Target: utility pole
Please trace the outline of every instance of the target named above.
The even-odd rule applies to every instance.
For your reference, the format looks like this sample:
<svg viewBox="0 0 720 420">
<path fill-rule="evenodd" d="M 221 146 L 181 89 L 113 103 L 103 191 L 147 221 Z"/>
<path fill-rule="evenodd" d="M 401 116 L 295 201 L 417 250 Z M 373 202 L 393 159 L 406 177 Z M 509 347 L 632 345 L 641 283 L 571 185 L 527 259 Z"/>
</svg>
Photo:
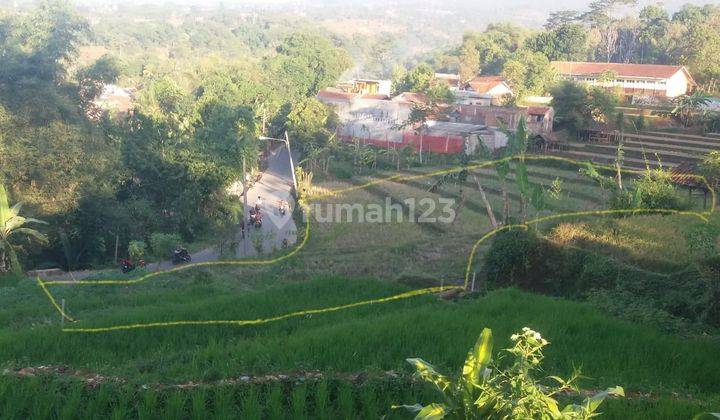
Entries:
<svg viewBox="0 0 720 420">
<path fill-rule="evenodd" d="M 246 220 L 246 214 L 248 203 L 248 195 L 246 167 L 246 159 L 244 154 L 242 159 L 243 175 L 242 173 L 243 181 L 243 192 L 244 204 L 243 208 L 242 221 L 241 221 L 243 228 L 242 232 L 243 236 L 243 244 L 244 256 L 247 256 L 248 249 L 247 248 L 247 236 L 248 238 L 247 226 L 245 226 Z"/>
<path fill-rule="evenodd" d="M 288 133 L 289 132 L 285 131 L 285 143 L 286 145 L 290 163 L 293 182 L 295 193 L 296 195 L 298 192 L 298 187 L 295 170 L 294 163 L 290 146 L 289 138 Z"/>
</svg>

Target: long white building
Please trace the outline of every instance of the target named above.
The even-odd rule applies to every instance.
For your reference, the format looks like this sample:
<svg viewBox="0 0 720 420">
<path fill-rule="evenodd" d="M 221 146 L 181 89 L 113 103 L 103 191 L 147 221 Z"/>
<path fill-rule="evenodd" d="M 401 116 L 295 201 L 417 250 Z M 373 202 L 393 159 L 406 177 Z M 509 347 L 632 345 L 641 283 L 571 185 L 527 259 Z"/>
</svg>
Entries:
<svg viewBox="0 0 720 420">
<path fill-rule="evenodd" d="M 689 72 L 684 66 L 672 65 L 578 62 L 554 61 L 551 65 L 561 77 L 594 86 L 600 86 L 608 88 L 620 88 L 628 101 L 636 102 L 641 101 L 660 101 L 674 98 L 691 92 L 696 84 Z"/>
</svg>

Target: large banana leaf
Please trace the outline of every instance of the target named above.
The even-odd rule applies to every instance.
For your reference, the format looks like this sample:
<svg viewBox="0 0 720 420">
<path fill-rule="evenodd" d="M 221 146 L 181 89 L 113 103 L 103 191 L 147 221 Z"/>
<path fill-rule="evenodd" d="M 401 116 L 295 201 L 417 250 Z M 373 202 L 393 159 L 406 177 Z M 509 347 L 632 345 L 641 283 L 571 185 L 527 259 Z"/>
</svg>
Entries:
<svg viewBox="0 0 720 420">
<path fill-rule="evenodd" d="M 422 408 L 418 413 L 415 418 L 415 420 L 435 420 L 442 419 L 448 414 L 446 407 L 442 405 L 436 403 L 432 403 Z"/>
<path fill-rule="evenodd" d="M 10 218 L 10 210 L 7 197 L 7 194 L 4 186 L 0 184 L 0 229 L 4 226 L 6 221 Z"/>
<path fill-rule="evenodd" d="M 424 380 L 431 383 L 443 394 L 450 388 L 451 382 L 448 378 L 441 374 L 429 363 L 419 358 L 406 359 L 416 370 L 417 374 Z"/>
<path fill-rule="evenodd" d="M 580 406 L 575 404 L 566 406 L 563 410 L 563 413 L 574 412 L 578 412 L 584 410 L 589 413 L 593 413 L 609 395 L 620 396 L 624 396 L 624 388 L 617 386 L 612 388 L 608 388 L 607 390 L 586 398 Z"/>
<path fill-rule="evenodd" d="M 475 344 L 468 354 L 462 372 L 463 378 L 470 384 L 479 384 L 481 377 L 487 368 L 492 358 L 493 342 L 492 331 L 486 327 L 482 332 Z"/>
<path fill-rule="evenodd" d="M 33 237 L 42 243 L 47 243 L 48 239 L 45 235 L 35 230 L 28 228 L 20 228 L 12 231 L 11 234 L 22 234 Z"/>
</svg>

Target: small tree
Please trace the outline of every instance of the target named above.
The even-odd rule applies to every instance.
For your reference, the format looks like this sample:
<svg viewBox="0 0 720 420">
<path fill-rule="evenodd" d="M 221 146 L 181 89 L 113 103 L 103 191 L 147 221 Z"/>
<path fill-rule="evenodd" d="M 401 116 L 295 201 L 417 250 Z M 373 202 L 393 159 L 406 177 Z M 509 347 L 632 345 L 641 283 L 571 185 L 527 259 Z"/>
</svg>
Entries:
<svg viewBox="0 0 720 420">
<path fill-rule="evenodd" d="M 128 253 L 129 257 L 133 260 L 138 260 L 144 258 L 146 251 L 147 246 L 145 242 L 141 241 L 131 241 L 128 246 Z"/>
<path fill-rule="evenodd" d="M 150 237 L 150 244 L 154 256 L 159 259 L 169 258 L 174 248 L 181 243 L 181 238 L 179 235 L 175 234 L 153 233 Z"/>
<path fill-rule="evenodd" d="M 443 397 L 443 402 L 423 406 L 419 404 L 399 406 L 417 414 L 415 419 L 504 419 L 508 418 L 579 419 L 587 419 L 597 416 L 595 412 L 608 395 L 625 396 L 622 387 L 615 387 L 586 398 L 581 404 L 571 404 L 560 409 L 555 396 L 562 392 L 578 392 L 574 382 L 580 377 L 577 371 L 568 381 L 555 376 L 547 377 L 556 385 L 543 385 L 535 376 L 539 372 L 543 356 L 542 350 L 549 343 L 538 333 L 528 328 L 510 338 L 515 344 L 506 351 L 514 360 L 509 368 L 503 369 L 492 362 L 493 343 L 491 330 L 486 328 L 482 332 L 475 345 L 469 352 L 460 375 L 454 380 L 439 373 L 433 366 L 421 359 L 415 358 L 406 360 L 416 369 L 417 376 L 433 385 Z"/>
</svg>

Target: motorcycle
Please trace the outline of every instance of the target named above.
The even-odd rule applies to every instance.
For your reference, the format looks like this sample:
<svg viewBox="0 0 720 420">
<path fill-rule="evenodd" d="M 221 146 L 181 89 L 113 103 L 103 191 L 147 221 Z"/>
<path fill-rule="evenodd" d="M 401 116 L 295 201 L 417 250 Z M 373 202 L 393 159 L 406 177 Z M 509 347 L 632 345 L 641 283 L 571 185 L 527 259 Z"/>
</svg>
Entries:
<svg viewBox="0 0 720 420">
<path fill-rule="evenodd" d="M 173 251 L 172 259 L 172 263 L 176 265 L 178 264 L 187 263 L 191 262 L 191 256 L 186 249 L 182 248 L 183 249 L 177 249 Z"/>
<path fill-rule="evenodd" d="M 287 212 L 288 205 L 287 204 L 285 201 L 281 201 L 279 205 L 279 212 L 281 216 L 285 216 Z"/>
<path fill-rule="evenodd" d="M 126 274 L 132 271 L 136 268 L 132 261 L 128 259 L 124 259 L 122 260 L 121 261 L 121 270 L 123 274 Z"/>
<path fill-rule="evenodd" d="M 251 209 L 250 214 L 249 223 L 257 228 L 261 228 L 262 226 L 262 213 L 259 211 L 255 209 Z"/>
</svg>

